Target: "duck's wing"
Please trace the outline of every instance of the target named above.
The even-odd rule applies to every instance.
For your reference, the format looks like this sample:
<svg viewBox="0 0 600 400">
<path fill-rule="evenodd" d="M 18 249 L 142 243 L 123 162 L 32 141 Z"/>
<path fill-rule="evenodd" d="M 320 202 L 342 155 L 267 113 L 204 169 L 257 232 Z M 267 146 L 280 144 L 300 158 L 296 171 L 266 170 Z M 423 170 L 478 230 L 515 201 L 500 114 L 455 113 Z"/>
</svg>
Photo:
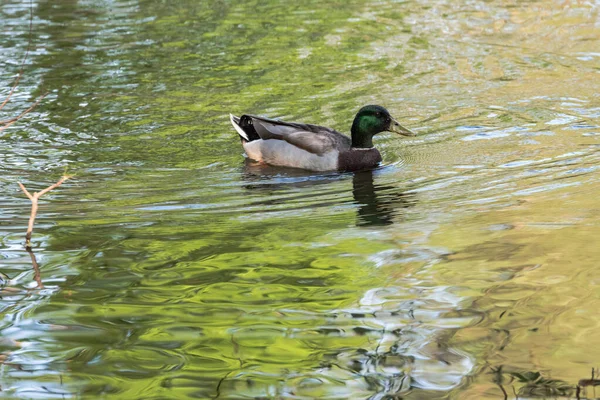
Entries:
<svg viewBox="0 0 600 400">
<path fill-rule="evenodd" d="M 272 139 L 283 140 L 295 146 L 314 154 L 320 155 L 333 150 L 345 150 L 351 148 L 351 142 L 350 138 L 330 128 L 309 124 L 279 121 L 257 116 L 246 115 L 241 117 L 241 123 L 245 122 L 244 117 L 251 119 L 251 124 L 254 130 L 259 137 L 264 140 Z"/>
</svg>

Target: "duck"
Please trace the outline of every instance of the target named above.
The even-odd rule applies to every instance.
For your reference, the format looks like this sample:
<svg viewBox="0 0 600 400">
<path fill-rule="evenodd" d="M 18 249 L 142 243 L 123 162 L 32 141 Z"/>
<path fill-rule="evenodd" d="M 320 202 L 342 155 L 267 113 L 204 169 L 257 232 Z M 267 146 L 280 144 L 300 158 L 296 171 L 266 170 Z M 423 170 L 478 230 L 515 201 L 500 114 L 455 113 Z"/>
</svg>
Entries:
<svg viewBox="0 0 600 400">
<path fill-rule="evenodd" d="M 357 171 L 375 168 L 382 160 L 381 153 L 373 146 L 373 136 L 384 131 L 389 131 L 405 136 L 416 136 L 413 132 L 399 124 L 384 107 L 377 105 L 366 105 L 358 111 L 352 123 L 350 137 L 331 128 L 317 125 L 284 121 L 248 114 L 237 117 L 230 113 L 230 121 L 240 137 L 244 151 L 249 158 L 257 162 L 276 166 L 298 168 L 311 171 Z"/>
</svg>

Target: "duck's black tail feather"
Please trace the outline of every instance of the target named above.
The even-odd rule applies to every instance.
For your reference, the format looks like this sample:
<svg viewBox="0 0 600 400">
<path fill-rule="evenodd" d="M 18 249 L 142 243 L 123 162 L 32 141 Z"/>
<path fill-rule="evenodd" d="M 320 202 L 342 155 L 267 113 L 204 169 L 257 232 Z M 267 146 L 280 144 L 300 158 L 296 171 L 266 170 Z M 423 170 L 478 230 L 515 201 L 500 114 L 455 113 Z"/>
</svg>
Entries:
<svg viewBox="0 0 600 400">
<path fill-rule="evenodd" d="M 251 117 L 247 115 L 242 115 L 241 117 L 237 117 L 231 114 L 230 115 L 230 119 L 232 124 L 236 130 L 242 140 L 248 142 L 261 139 L 253 125 L 253 122 Z"/>
</svg>

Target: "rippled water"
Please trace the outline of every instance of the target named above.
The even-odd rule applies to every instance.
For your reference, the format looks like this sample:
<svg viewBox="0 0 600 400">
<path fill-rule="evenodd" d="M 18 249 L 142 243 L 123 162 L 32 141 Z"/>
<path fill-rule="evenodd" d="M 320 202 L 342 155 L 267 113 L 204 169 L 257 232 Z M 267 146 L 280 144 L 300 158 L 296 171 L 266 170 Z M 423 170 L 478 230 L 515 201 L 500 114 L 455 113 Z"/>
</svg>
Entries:
<svg viewBox="0 0 600 400">
<path fill-rule="evenodd" d="M 0 112 L 0 119 L 9 119 L 48 91 L 40 107 L 0 134 L 0 313 L 0 398 L 292 398 L 367 399 L 592 397 L 600 354 L 598 334 L 600 230 L 600 4 L 596 1 L 318 1 L 116 1 L 33 1 L 31 48 L 23 77 L 11 101 Z M 379 103 L 420 136 L 403 140 L 384 133 L 375 139 L 385 162 L 373 172 L 319 174 L 247 163 L 227 114 L 248 112 L 329 125 L 346 132 L 358 107 Z M 7 95 L 29 43 L 29 3 L 10 0 L 0 3 L 0 98 Z M 16 181 L 36 191 L 56 181 L 66 168 L 76 177 L 43 198 L 30 254 L 22 246 L 30 207 Z"/>
</svg>

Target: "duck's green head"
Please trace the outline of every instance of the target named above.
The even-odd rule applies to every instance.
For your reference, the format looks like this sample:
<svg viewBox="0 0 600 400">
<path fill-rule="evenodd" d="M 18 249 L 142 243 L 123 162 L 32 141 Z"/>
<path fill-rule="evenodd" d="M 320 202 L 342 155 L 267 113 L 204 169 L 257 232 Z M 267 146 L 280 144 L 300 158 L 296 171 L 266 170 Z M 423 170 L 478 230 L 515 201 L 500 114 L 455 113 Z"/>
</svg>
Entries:
<svg viewBox="0 0 600 400">
<path fill-rule="evenodd" d="M 368 105 L 361 108 L 358 112 L 353 122 L 351 130 L 352 142 L 352 147 L 361 148 L 369 148 L 373 147 L 372 139 L 375 134 L 385 131 L 394 132 L 406 136 L 414 136 L 415 134 L 409 130 L 403 127 L 395 120 L 391 116 L 385 108 L 375 105 Z"/>
</svg>

